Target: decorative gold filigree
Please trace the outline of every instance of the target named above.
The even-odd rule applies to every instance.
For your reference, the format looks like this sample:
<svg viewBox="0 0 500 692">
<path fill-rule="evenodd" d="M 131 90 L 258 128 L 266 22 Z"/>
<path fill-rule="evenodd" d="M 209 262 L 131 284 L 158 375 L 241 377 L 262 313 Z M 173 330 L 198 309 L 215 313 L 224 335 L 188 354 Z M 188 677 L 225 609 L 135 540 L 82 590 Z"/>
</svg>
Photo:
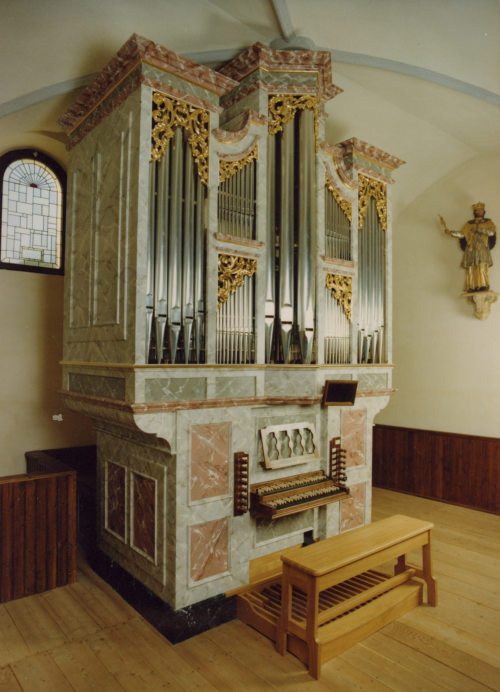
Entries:
<svg viewBox="0 0 500 692">
<path fill-rule="evenodd" d="M 364 176 L 358 175 L 358 198 L 359 202 L 358 211 L 358 229 L 362 230 L 366 214 L 370 197 L 375 198 L 377 213 L 382 229 L 387 232 L 387 183 Z"/>
<path fill-rule="evenodd" d="M 251 277 L 256 272 L 257 266 L 257 260 L 254 258 L 249 258 L 233 255 L 219 254 L 218 259 L 218 302 L 219 306 L 225 303 L 231 295 L 244 283 L 245 277 Z"/>
<path fill-rule="evenodd" d="M 340 190 L 335 186 L 333 182 L 327 174 L 325 183 L 327 188 L 331 193 L 337 203 L 350 222 L 352 219 L 352 206 L 351 202 L 342 197 Z"/>
<path fill-rule="evenodd" d="M 258 146 L 256 143 L 250 151 L 243 158 L 236 160 L 231 160 L 220 159 L 219 164 L 219 184 L 221 184 L 230 178 L 253 160 L 257 160 L 258 156 Z"/>
<path fill-rule="evenodd" d="M 153 114 L 152 147 L 151 158 L 156 161 L 162 159 L 170 140 L 178 127 L 183 127 L 187 135 L 187 139 L 197 166 L 199 176 L 203 183 L 208 184 L 209 140 L 209 112 L 186 103 L 182 102 L 157 92 L 153 92 Z"/>
<path fill-rule="evenodd" d="M 352 319 L 352 277 L 350 276 L 327 273 L 326 278 L 326 288 L 331 290 L 333 296 L 342 307 L 347 318 L 350 320 Z"/>
<path fill-rule="evenodd" d="M 269 112 L 268 119 L 268 128 L 269 134 L 273 135 L 283 130 L 284 124 L 293 120 L 297 110 L 312 110 L 314 114 L 315 144 L 318 148 L 318 137 L 319 107 L 317 97 L 309 94 L 303 95 L 275 95 L 269 98 L 268 108 Z"/>
</svg>

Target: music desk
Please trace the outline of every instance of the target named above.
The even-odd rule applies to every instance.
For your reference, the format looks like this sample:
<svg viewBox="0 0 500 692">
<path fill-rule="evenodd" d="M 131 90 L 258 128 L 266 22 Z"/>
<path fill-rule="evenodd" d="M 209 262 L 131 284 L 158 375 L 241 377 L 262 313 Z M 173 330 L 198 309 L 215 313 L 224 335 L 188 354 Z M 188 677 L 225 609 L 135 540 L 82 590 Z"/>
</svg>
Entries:
<svg viewBox="0 0 500 692">
<path fill-rule="evenodd" d="M 431 537 L 432 523 L 402 515 L 396 515 L 290 552 L 281 558 L 283 563 L 281 612 L 276 631 L 276 648 L 283 656 L 288 649 L 305 662 L 311 675 L 318 678 L 322 664 L 422 602 L 422 583 L 415 581 L 415 577 L 424 581 L 427 588 L 427 603 L 436 606 L 436 579 L 432 576 L 431 555 Z M 421 567 L 410 565 L 405 557 L 411 552 L 421 548 Z M 392 576 L 376 571 L 376 568 L 390 561 L 396 561 Z"/>
</svg>

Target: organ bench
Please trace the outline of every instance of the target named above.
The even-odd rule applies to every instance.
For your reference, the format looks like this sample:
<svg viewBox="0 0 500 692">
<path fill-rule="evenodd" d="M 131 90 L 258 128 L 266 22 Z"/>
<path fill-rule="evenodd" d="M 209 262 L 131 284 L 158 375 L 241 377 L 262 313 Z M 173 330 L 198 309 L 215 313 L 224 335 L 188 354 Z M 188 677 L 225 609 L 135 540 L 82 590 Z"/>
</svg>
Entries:
<svg viewBox="0 0 500 692">
<path fill-rule="evenodd" d="M 281 556 L 282 564 L 281 587 L 271 580 L 257 587 L 257 593 L 239 595 L 238 614 L 241 619 L 275 640 L 277 651 L 284 655 L 287 649 L 306 664 L 311 675 L 318 679 L 322 663 L 337 655 L 422 602 L 423 581 L 427 589 L 427 603 L 436 606 L 436 581 L 432 575 L 431 558 L 431 537 L 432 523 L 402 515 L 396 515 L 352 531 L 320 541 L 306 547 L 298 547 Z M 422 553 L 421 567 L 407 563 L 407 554 L 419 549 Z M 390 561 L 395 561 L 393 575 L 388 575 L 376 569 Z"/>
</svg>

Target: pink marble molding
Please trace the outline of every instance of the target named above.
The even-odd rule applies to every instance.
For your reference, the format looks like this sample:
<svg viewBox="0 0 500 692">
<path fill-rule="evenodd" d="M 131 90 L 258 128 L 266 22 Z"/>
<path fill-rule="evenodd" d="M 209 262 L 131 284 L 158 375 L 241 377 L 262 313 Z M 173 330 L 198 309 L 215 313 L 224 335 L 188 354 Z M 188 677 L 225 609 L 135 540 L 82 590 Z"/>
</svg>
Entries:
<svg viewBox="0 0 500 692">
<path fill-rule="evenodd" d="M 298 71 L 318 71 L 318 97 L 322 100 L 328 100 L 344 91 L 332 83 L 332 70 L 331 55 L 329 51 L 289 50 L 274 50 L 261 43 L 257 42 L 221 68 L 218 72 L 240 83 L 244 78 L 257 69 L 262 68 L 270 71 L 284 69 L 290 72 Z"/>
<path fill-rule="evenodd" d="M 334 163 L 342 179 L 346 182 L 350 180 L 351 186 L 354 169 L 360 173 L 380 179 L 387 183 L 393 183 L 390 173 L 397 168 L 406 162 L 374 146 L 356 138 L 350 138 L 326 150 L 333 155 Z M 362 165 L 364 160 L 367 165 Z"/>
<path fill-rule="evenodd" d="M 98 103 L 118 85 L 137 64 L 144 62 L 191 82 L 220 96 L 234 89 L 237 85 L 231 78 L 207 67 L 198 64 L 171 51 L 166 48 L 136 34 L 133 34 L 108 64 L 88 86 L 84 89 L 75 103 L 62 117 L 59 122 L 66 132 L 73 130 L 84 117 L 96 107 Z"/>
<path fill-rule="evenodd" d="M 287 405 L 291 404 L 304 405 L 312 405 L 320 403 L 323 395 L 302 397 L 292 396 L 263 396 L 245 397 L 234 399 L 178 400 L 166 402 L 135 403 L 87 394 L 83 394 L 66 390 L 59 390 L 59 394 L 72 401 L 85 403 L 91 406 L 111 409 L 134 415 L 182 410 L 235 407 L 253 405 Z M 386 396 L 396 392 L 394 388 L 384 388 L 379 390 L 358 390 L 357 397 L 370 396 Z"/>
</svg>

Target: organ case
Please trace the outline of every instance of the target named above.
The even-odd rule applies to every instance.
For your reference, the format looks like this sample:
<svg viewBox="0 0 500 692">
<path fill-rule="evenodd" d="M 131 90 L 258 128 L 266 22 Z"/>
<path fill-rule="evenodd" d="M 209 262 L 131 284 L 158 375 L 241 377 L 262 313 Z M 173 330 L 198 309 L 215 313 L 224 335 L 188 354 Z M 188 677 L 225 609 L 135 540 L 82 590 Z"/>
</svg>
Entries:
<svg viewBox="0 0 500 692">
<path fill-rule="evenodd" d="M 251 559 L 292 543 L 303 526 L 321 538 L 370 520 L 371 425 L 377 412 L 386 405 L 391 391 L 390 195 L 391 175 L 402 161 L 356 138 L 334 145 L 327 144 L 324 127 L 329 101 L 342 91 L 333 84 L 329 51 L 280 51 L 256 43 L 218 70 L 199 65 L 134 34 L 61 120 L 70 144 L 65 306 L 64 387 L 67 405 L 95 420 L 100 458 L 100 545 L 105 552 L 176 609 L 220 593 L 246 580 Z M 119 463 L 124 531 L 120 538 L 107 530 L 108 466 Z M 358 382 L 357 396 L 350 409 L 321 406 L 326 381 Z M 333 477 L 328 440 L 349 434 L 353 426 L 359 434 L 359 449 L 348 449 L 346 468 L 339 462 Z M 278 426 L 289 431 L 289 441 L 265 462 L 260 431 Z M 133 535 L 138 526 L 154 546 L 147 554 L 139 552 Z M 207 433 L 206 453 L 192 448 L 192 429 Z M 199 566 L 195 545 L 208 549 L 218 546 Z M 278 538 L 260 519 L 281 519 Z M 276 495 L 281 484 L 293 484 L 295 498 Z M 315 429 L 314 450 L 298 431 Z M 295 475 L 288 475 L 292 455 Z"/>
</svg>

